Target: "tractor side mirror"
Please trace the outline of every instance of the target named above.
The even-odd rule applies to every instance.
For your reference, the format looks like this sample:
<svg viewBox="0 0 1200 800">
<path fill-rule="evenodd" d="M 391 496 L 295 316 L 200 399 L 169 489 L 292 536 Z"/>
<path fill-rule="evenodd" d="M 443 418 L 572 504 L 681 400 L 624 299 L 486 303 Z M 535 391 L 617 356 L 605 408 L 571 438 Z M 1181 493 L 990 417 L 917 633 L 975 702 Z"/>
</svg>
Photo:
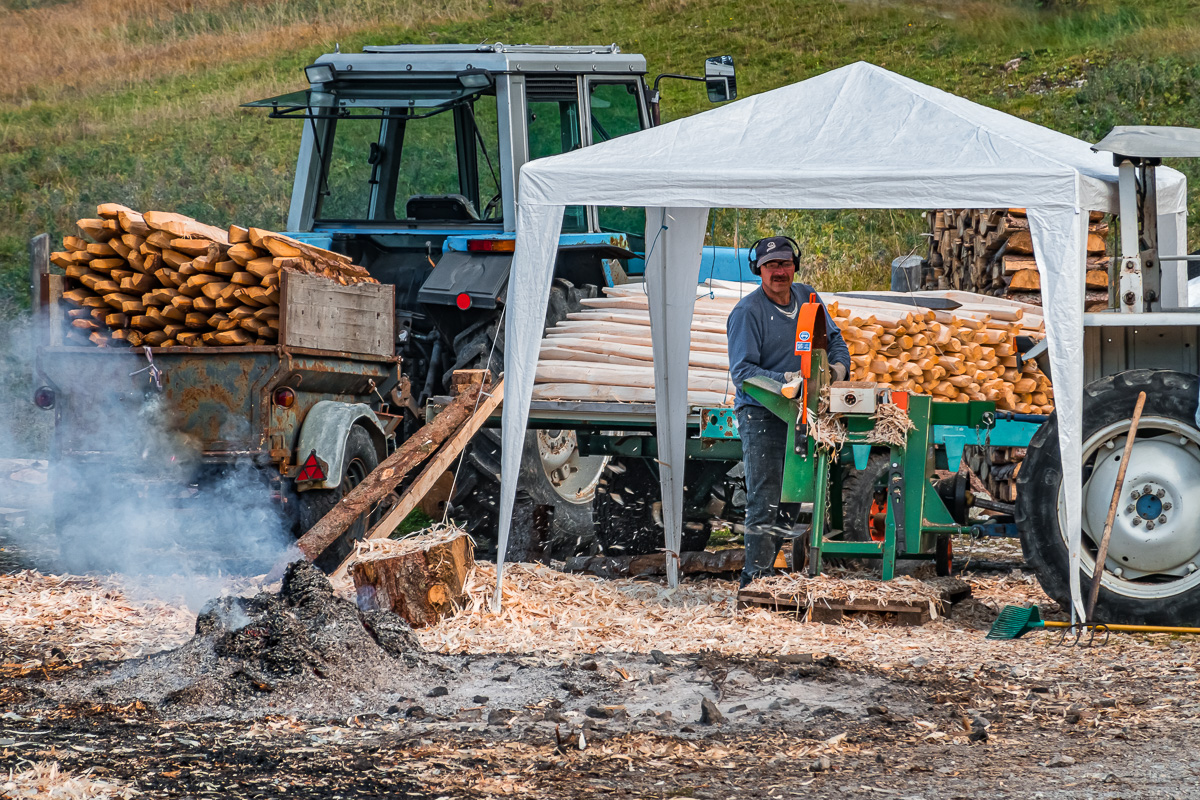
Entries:
<svg viewBox="0 0 1200 800">
<path fill-rule="evenodd" d="M 705 63 L 705 80 L 708 97 L 711 102 L 716 103 L 730 101 L 737 97 L 736 75 L 732 55 L 708 57 Z"/>
</svg>

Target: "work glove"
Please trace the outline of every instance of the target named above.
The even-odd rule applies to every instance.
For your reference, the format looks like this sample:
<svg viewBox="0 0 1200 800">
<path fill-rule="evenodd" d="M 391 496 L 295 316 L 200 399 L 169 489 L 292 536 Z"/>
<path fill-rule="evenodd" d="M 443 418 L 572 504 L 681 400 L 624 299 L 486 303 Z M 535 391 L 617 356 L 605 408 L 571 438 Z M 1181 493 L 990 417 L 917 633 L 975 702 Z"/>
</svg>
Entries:
<svg viewBox="0 0 1200 800">
<path fill-rule="evenodd" d="M 791 383 L 802 378 L 802 371 L 794 371 L 790 372 L 784 372 L 784 383 Z"/>
<path fill-rule="evenodd" d="M 845 381 L 847 374 L 847 370 L 844 364 L 840 363 L 835 363 L 831 365 L 831 370 L 833 377 L 833 382 Z"/>
</svg>

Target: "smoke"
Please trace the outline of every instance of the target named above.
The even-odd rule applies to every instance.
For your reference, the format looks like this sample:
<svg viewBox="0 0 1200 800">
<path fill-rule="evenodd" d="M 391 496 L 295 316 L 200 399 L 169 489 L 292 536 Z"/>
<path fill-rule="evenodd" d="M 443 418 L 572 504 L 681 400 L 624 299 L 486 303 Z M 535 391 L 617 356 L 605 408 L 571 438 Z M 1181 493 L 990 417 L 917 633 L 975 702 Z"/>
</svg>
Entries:
<svg viewBox="0 0 1200 800">
<path fill-rule="evenodd" d="M 260 467 L 247 452 L 265 449 L 251 428 L 248 402 L 258 400 L 257 387 L 225 385 L 238 371 L 235 357 L 212 355 L 206 383 L 184 373 L 177 358 L 161 357 L 153 366 L 141 350 L 64 352 L 38 353 L 35 343 L 43 340 L 25 320 L 0 346 L 5 367 L 0 388 L 0 459 L 40 457 L 49 460 L 48 479 L 40 495 L 22 499 L 37 506 L 34 522 L 5 533 L 14 548 L 28 554 L 53 553 L 52 562 L 29 564 L 42 569 L 75 573 L 118 572 L 162 598 L 182 598 L 195 609 L 239 578 L 263 574 L 295 552 L 290 518 L 283 512 L 277 471 L 267 464 Z M 55 408 L 43 411 L 32 404 L 33 391 L 43 384 L 55 388 Z M 201 456 L 214 441 L 229 443 L 226 456 Z M 3 495 L 13 484 L 0 470 L 0 506 L 6 505 Z M 183 432 L 187 427 L 200 428 L 200 437 Z"/>
</svg>

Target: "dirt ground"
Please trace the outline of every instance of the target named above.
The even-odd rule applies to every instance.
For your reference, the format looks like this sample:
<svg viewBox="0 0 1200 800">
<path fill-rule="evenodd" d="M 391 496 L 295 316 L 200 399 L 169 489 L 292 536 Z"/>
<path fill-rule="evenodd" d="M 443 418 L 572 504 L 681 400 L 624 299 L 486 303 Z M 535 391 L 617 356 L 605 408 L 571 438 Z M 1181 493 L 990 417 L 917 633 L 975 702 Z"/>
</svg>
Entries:
<svg viewBox="0 0 1200 800">
<path fill-rule="evenodd" d="M 0 796 L 9 797 L 544 797 L 1081 798 L 1200 798 L 1195 641 L 1163 635 L 1115 637 L 1102 647 L 1061 646 L 1050 632 L 1002 643 L 983 639 L 1001 601 L 1037 598 L 1037 589 L 1019 572 L 965 573 L 976 595 L 922 628 L 893 628 L 862 620 L 833 626 L 796 622 L 764 611 L 733 611 L 731 582 L 709 581 L 668 594 L 660 586 L 572 576 L 565 590 L 577 596 L 586 585 L 599 612 L 586 631 L 514 616 L 471 620 L 478 607 L 383 655 L 363 655 L 372 644 L 302 656 L 315 670 L 271 660 L 276 675 L 241 671 L 242 693 L 181 702 L 177 690 L 219 673 L 203 639 L 194 639 L 196 614 L 170 602 L 141 596 L 128 582 L 114 577 L 55 576 L 25 570 L 35 565 L 0 532 L 7 573 L 0 579 Z M 262 600 L 248 623 L 226 624 L 223 635 L 257 636 L 262 608 L 312 622 L 318 637 L 336 615 L 306 616 L 302 599 L 285 607 Z M 603 617 L 629 628 L 626 650 L 607 649 L 594 637 Z M 547 571 L 514 571 L 515 593 L 560 580 Z M 628 607 L 658 620 L 650 633 L 632 629 Z M 991 546 L 987 563 L 1019 559 L 1011 547 Z M 496 652 L 505 623 L 521 652 Z M 344 672 L 326 670 L 331 659 L 347 659 Z M 183 674 L 184 652 L 196 674 Z M 653 649 L 655 635 L 670 646 Z"/>
</svg>

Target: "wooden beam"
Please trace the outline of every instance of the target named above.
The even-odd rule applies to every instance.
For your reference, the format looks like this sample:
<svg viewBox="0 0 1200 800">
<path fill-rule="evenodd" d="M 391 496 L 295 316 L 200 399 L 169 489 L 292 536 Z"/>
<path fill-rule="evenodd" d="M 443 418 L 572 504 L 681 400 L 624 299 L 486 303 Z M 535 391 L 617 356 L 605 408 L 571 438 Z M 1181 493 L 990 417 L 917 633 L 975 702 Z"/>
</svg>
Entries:
<svg viewBox="0 0 1200 800">
<path fill-rule="evenodd" d="M 364 540 L 382 538 L 390 535 L 434 486 L 453 461 L 462 451 L 503 400 L 504 384 L 503 380 L 491 390 L 489 395 L 479 402 L 478 407 L 438 452 L 404 493 L 379 522 L 366 533 Z M 347 573 L 349 558 L 333 572 L 332 577 L 336 580 Z"/>
<path fill-rule="evenodd" d="M 463 422 L 472 416 L 478 396 L 484 387 L 478 387 L 464 392 L 457 397 L 431 421 L 406 440 L 394 453 L 383 461 L 308 531 L 296 541 L 297 546 L 308 560 L 315 560 L 357 519 L 397 486 L 409 472 L 435 453 L 442 443 L 459 429 Z"/>
</svg>

